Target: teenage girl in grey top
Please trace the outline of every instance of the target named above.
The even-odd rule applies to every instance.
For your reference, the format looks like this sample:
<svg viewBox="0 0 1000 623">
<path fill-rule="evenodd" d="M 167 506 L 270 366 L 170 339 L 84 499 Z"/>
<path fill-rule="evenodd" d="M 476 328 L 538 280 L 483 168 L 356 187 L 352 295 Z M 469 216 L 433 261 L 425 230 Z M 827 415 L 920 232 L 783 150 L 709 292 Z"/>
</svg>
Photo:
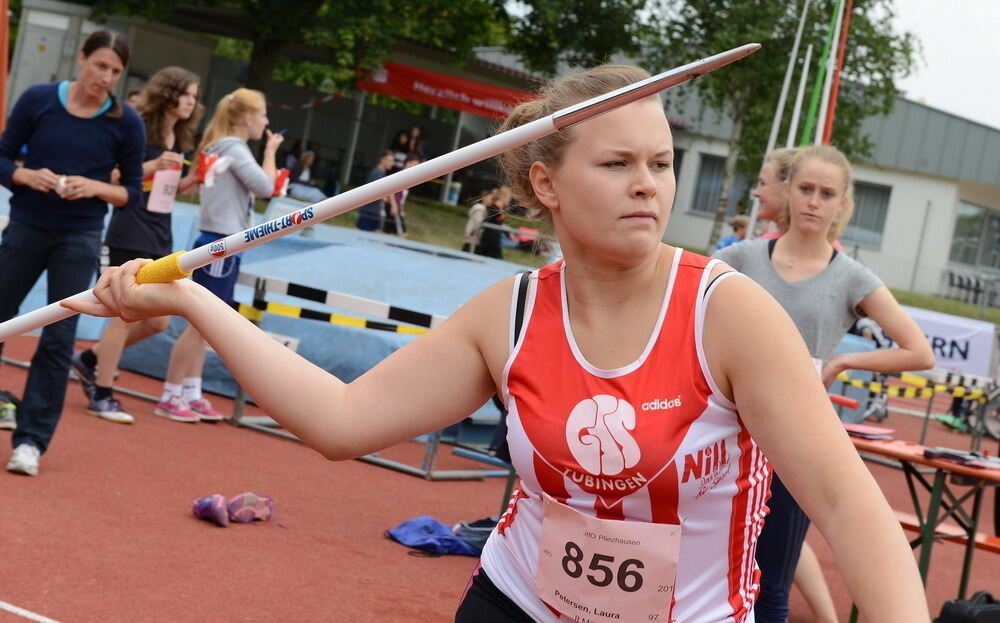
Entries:
<svg viewBox="0 0 1000 623">
<path fill-rule="evenodd" d="M 832 146 L 817 146 L 801 149 L 792 164 L 788 181 L 788 197 L 778 221 L 785 234 L 778 239 L 746 241 L 719 251 L 716 256 L 757 282 L 780 303 L 798 328 L 828 388 L 838 373 L 851 369 L 890 372 L 927 369 L 934 365 L 933 353 L 917 324 L 902 309 L 891 293 L 869 269 L 834 249 L 830 243 L 840 235 L 853 213 L 853 185 L 850 166 L 843 154 Z M 757 623 L 786 622 L 788 592 L 809 521 L 775 474 L 772 484 L 771 510 L 758 543 L 757 559 L 761 569 L 761 591 L 755 610 Z M 832 355 L 850 325 L 860 316 L 870 316 L 900 347 L 870 352 Z M 789 430 L 788 443 L 795 444 L 795 437 L 809 435 L 809 430 Z M 776 379 L 774 391 L 781 391 L 780 379 Z"/>
<path fill-rule="evenodd" d="M 204 185 L 200 192 L 201 215 L 199 226 L 201 233 L 194 243 L 195 248 L 251 227 L 254 198 L 266 198 L 272 195 L 277 172 L 275 154 L 284 137 L 267 129 L 266 102 L 262 92 L 241 88 L 221 98 L 199 147 L 199 152 L 227 160 L 229 166 L 216 176 L 212 185 Z M 223 418 L 201 394 L 201 380 L 207 344 L 200 334 L 190 326 L 180 336 L 172 350 L 164 386 L 164 392 L 154 411 L 157 415 L 181 422 L 217 421 Z M 193 280 L 203 285 L 224 301 L 231 303 L 239 268 L 240 256 L 228 257 L 194 271 Z M 247 140 L 264 138 L 266 134 L 262 164 L 257 163 L 247 144 Z"/>
</svg>

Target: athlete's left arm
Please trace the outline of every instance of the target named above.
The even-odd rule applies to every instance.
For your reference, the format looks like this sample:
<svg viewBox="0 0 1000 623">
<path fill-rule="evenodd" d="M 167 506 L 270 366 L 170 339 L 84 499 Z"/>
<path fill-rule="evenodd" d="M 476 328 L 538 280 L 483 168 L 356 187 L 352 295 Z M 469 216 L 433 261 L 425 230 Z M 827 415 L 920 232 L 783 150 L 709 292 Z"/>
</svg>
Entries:
<svg viewBox="0 0 1000 623">
<path fill-rule="evenodd" d="M 721 392 L 735 401 L 741 419 L 796 500 L 830 543 L 850 591 L 866 619 L 888 623 L 923 623 L 929 620 L 924 593 L 911 550 L 890 507 L 850 441 L 829 400 L 798 330 L 778 303 L 751 280 L 733 276 L 718 284 L 706 312 L 703 339 L 707 362 Z M 885 591 L 884 578 L 892 578 L 893 590 Z"/>
<path fill-rule="evenodd" d="M 846 370 L 868 370 L 878 372 L 916 371 L 932 368 L 935 364 L 935 358 L 930 347 L 920 328 L 899 304 L 886 286 L 879 286 L 861 301 L 859 306 L 864 313 L 875 321 L 899 348 L 889 348 L 861 353 L 847 353 L 833 357 L 824 367 L 823 379 L 828 388 L 838 374 Z"/>
</svg>

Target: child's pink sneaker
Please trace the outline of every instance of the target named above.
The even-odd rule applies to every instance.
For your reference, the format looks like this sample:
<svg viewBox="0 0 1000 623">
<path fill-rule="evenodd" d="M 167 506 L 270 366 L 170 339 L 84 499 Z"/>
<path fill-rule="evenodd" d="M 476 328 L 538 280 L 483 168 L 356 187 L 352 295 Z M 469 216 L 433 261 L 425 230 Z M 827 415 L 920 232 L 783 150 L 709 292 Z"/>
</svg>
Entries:
<svg viewBox="0 0 1000 623">
<path fill-rule="evenodd" d="M 158 402 L 154 410 L 155 415 L 167 418 L 175 421 L 184 422 L 196 423 L 201 419 L 199 415 L 190 409 L 187 403 L 179 396 L 173 396 L 167 401 Z"/>
<path fill-rule="evenodd" d="M 227 504 L 230 521 L 241 523 L 251 523 L 255 521 L 268 521 L 274 513 L 276 523 L 282 527 L 286 527 L 277 518 L 274 500 L 268 496 L 251 492 L 247 492 L 232 497 Z"/>
<path fill-rule="evenodd" d="M 221 413 L 214 410 L 208 400 L 204 398 L 190 401 L 187 404 L 190 410 L 196 414 L 202 421 L 222 421 L 225 416 Z"/>
</svg>

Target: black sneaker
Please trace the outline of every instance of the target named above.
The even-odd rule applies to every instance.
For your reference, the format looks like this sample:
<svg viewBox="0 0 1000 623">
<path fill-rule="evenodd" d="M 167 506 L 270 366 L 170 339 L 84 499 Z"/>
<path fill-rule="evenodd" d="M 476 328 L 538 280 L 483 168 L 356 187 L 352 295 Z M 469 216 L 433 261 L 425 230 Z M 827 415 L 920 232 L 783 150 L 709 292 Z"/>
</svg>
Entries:
<svg viewBox="0 0 1000 623">
<path fill-rule="evenodd" d="M 81 356 L 83 351 L 78 351 L 72 356 L 71 363 L 72 368 L 79 380 L 82 389 L 86 397 L 89 401 L 93 401 L 96 388 L 96 367 L 87 366 L 82 360 Z"/>
</svg>

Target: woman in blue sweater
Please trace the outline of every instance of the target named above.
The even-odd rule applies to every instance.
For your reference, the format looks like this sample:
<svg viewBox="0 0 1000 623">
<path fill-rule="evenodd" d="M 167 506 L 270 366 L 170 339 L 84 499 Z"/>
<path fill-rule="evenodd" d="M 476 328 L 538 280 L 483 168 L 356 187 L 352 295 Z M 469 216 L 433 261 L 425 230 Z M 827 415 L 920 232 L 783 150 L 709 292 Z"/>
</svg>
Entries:
<svg viewBox="0 0 1000 623">
<path fill-rule="evenodd" d="M 140 202 L 145 129 L 137 113 L 110 95 L 129 59 L 129 44 L 118 34 L 99 30 L 88 37 L 78 55 L 79 75 L 73 82 L 41 84 L 29 88 L 17 101 L 0 141 L 0 182 L 11 190 L 10 219 L 0 242 L 0 322 L 12 318 L 42 273 L 47 270 L 47 297 L 52 303 L 88 288 L 96 272 L 100 252 L 101 232 L 109 203 L 118 207 Z M 72 317 L 44 328 L 30 368 L 13 438 L 14 453 L 7 465 L 8 471 L 37 476 L 40 455 L 45 452 L 57 426 L 63 405 L 78 319 Z M 28 152 L 21 167 L 13 162 L 25 144 Z M 113 169 L 121 170 L 120 185 L 110 184 Z"/>
</svg>

